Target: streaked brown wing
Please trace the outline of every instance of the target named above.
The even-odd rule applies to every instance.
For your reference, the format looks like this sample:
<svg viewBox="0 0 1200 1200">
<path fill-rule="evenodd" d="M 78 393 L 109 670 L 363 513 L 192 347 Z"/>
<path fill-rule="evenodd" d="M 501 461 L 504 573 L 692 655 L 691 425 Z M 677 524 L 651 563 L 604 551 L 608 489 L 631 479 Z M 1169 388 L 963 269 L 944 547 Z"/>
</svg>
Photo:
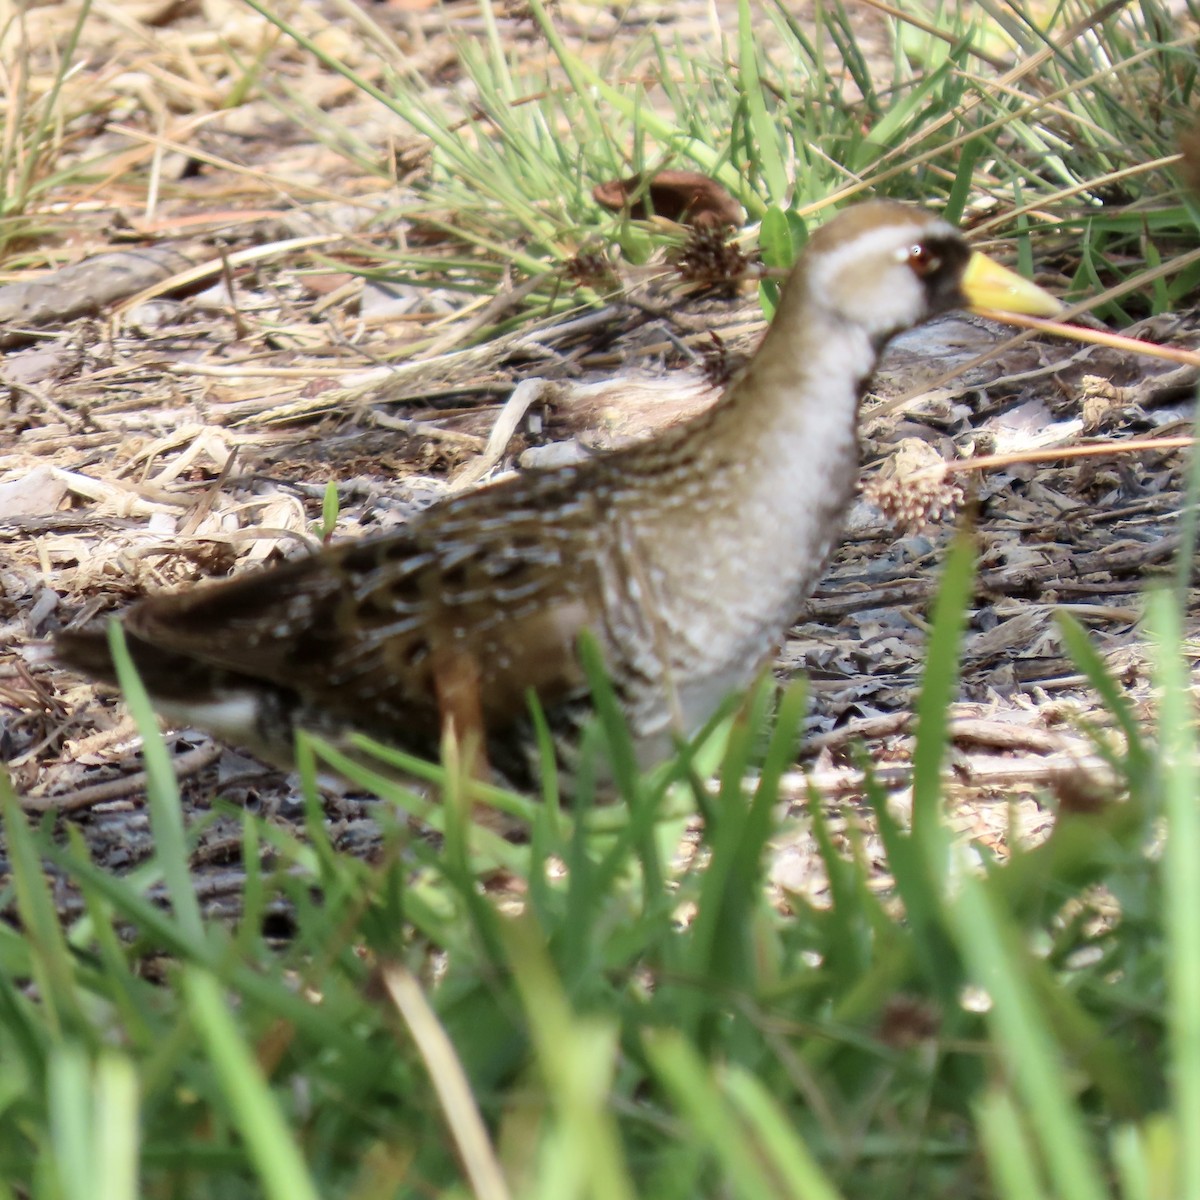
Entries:
<svg viewBox="0 0 1200 1200">
<path fill-rule="evenodd" d="M 150 644 L 247 677 L 285 687 L 351 723 L 374 729 L 385 723 L 436 732 L 448 678 L 476 678 L 485 726 L 497 729 L 526 714 L 526 689 L 533 688 L 548 706 L 580 691 L 584 682 L 576 658 L 577 634 L 594 620 L 587 597 L 596 597 L 596 562 L 589 547 L 550 524 L 538 505 L 526 506 L 517 494 L 492 497 L 487 491 L 441 507 L 400 534 L 337 546 L 307 558 L 227 582 L 146 600 L 129 612 L 128 631 Z"/>
</svg>

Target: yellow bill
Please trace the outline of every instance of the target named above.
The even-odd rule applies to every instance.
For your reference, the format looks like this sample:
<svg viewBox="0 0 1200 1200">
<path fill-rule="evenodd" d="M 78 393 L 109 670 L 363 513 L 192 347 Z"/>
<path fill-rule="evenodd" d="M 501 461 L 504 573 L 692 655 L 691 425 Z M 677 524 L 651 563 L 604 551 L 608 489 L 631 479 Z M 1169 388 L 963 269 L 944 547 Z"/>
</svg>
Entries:
<svg viewBox="0 0 1200 1200">
<path fill-rule="evenodd" d="M 968 261 L 962 280 L 962 290 L 971 308 L 991 309 L 1032 316 L 1053 317 L 1064 307 L 1055 297 L 1028 279 L 1005 267 L 978 251 L 974 251 Z"/>
</svg>

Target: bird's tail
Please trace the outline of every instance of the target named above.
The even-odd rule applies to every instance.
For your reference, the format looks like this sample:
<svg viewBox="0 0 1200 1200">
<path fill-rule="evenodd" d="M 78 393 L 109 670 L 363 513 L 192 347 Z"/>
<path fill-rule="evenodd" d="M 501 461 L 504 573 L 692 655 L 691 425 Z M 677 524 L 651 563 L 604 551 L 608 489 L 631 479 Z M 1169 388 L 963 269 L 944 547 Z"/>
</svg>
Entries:
<svg viewBox="0 0 1200 1200">
<path fill-rule="evenodd" d="M 205 688 L 212 670 L 192 658 L 153 645 L 126 630 L 126 643 L 138 673 L 151 697 L 166 700 L 190 698 Z M 110 650 L 106 624 L 96 623 L 77 629 L 62 630 L 55 635 L 54 654 L 59 663 L 72 670 L 109 685 L 116 686 L 117 678 Z"/>
</svg>

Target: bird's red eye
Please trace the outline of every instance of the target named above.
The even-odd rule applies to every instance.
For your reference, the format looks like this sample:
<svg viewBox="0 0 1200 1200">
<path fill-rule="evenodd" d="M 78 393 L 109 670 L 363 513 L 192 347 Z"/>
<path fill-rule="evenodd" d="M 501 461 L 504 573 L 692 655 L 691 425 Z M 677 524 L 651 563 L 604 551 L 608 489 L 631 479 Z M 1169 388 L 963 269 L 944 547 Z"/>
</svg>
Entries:
<svg viewBox="0 0 1200 1200">
<path fill-rule="evenodd" d="M 932 274 L 940 268 L 942 261 L 941 257 L 927 245 L 922 243 L 915 243 L 909 249 L 907 259 L 908 264 L 917 276 L 923 278 Z"/>
</svg>

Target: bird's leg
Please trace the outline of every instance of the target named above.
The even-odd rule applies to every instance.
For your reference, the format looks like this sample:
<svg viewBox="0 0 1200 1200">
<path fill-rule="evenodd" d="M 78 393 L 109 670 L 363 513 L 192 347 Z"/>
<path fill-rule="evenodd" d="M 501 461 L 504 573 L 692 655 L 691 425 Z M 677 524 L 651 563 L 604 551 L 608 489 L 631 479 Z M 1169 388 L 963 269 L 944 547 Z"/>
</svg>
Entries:
<svg viewBox="0 0 1200 1200">
<path fill-rule="evenodd" d="M 442 640 L 434 649 L 432 655 L 434 688 L 439 709 L 443 746 L 451 739 L 457 748 L 458 768 L 462 779 L 491 782 L 492 776 L 486 753 L 486 732 L 483 715 L 479 661 L 469 650 Z"/>
</svg>

